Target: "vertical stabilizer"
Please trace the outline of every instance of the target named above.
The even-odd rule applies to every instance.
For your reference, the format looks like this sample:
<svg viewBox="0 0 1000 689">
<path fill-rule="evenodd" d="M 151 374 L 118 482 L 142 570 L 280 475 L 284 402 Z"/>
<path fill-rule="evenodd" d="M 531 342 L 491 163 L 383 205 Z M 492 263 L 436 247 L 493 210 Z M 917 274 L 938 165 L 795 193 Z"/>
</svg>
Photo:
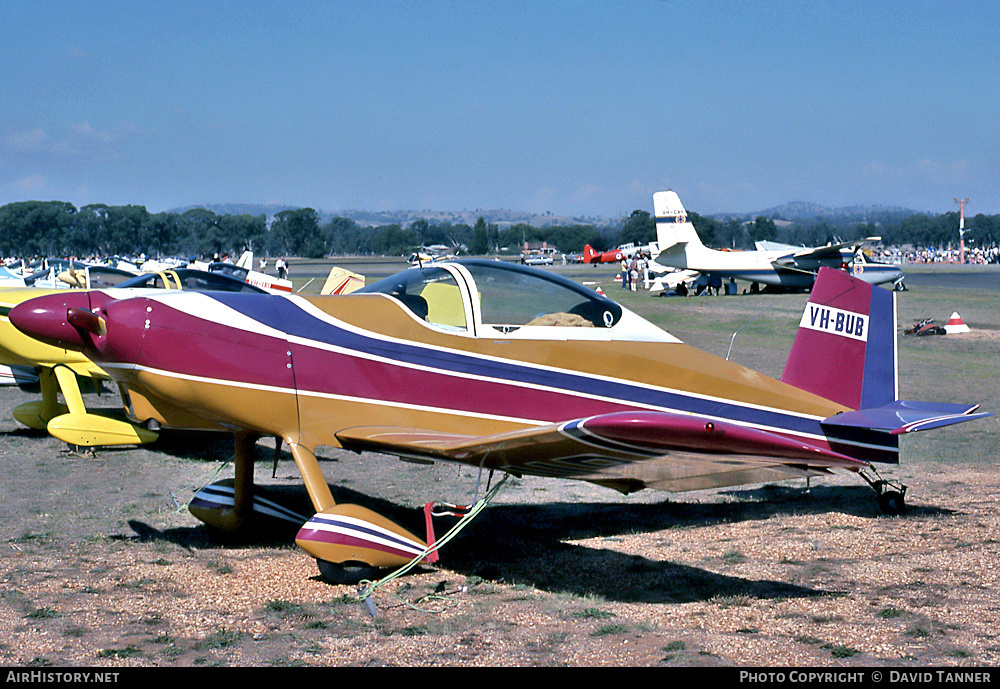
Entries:
<svg viewBox="0 0 1000 689">
<path fill-rule="evenodd" d="M 658 247 L 661 252 L 665 252 L 673 246 L 689 244 L 701 247 L 702 243 L 677 194 L 673 191 L 655 192 L 653 198 Z"/>
<path fill-rule="evenodd" d="M 895 293 L 863 282 L 842 271 L 824 267 L 819 271 L 782 376 L 782 381 L 854 409 L 879 407 L 897 400 L 897 365 Z"/>
<path fill-rule="evenodd" d="M 320 292 L 321 295 L 338 295 L 351 293 L 365 286 L 365 278 L 363 275 L 335 266 L 331 270 L 325 283 Z"/>
</svg>

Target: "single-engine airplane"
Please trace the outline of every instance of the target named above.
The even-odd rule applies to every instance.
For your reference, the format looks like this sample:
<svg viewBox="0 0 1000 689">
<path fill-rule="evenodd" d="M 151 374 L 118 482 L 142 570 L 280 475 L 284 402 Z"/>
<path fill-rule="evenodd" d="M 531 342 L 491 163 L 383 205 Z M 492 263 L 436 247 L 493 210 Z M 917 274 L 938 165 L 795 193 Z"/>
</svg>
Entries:
<svg viewBox="0 0 1000 689">
<path fill-rule="evenodd" d="M 371 568 L 399 567 L 430 553 L 424 540 L 365 507 L 336 503 L 314 453 L 320 445 L 383 453 L 420 461 L 446 460 L 502 472 L 584 480 L 627 493 L 645 488 L 681 491 L 820 475 L 842 469 L 860 474 L 875 488 L 885 512 L 901 511 L 906 487 L 873 476 L 872 462 L 897 462 L 899 435 L 988 416 L 975 405 L 897 401 L 894 293 L 863 282 L 842 271 L 821 268 L 780 381 L 694 348 L 604 296 L 560 276 L 516 264 L 470 259 L 412 268 L 345 296 L 320 296 L 163 292 L 123 299 L 102 291 L 48 295 L 16 306 L 9 315 L 16 328 L 54 346 L 82 351 L 128 391 L 133 421 L 229 430 L 236 436 L 235 479 L 203 488 L 188 505 L 192 514 L 213 528 L 236 532 L 260 527 L 279 513 L 253 485 L 254 445 L 261 436 L 279 437 L 290 446 L 316 513 L 300 527 L 296 542 L 317 560 L 325 578 L 343 582 L 371 577 Z"/>
<path fill-rule="evenodd" d="M 157 438 L 155 429 L 146 428 L 118 418 L 87 411 L 79 380 L 90 381 L 95 389 L 100 389 L 100 382 L 112 380 L 107 374 L 79 351 L 56 347 L 27 336 L 12 326 L 9 320 L 9 311 L 20 303 L 44 295 L 75 291 L 67 289 L 22 288 L 0 291 L 0 365 L 17 374 L 14 381 L 23 388 L 40 387 L 42 398 L 19 404 L 12 412 L 16 420 L 29 428 L 48 431 L 52 435 L 72 445 L 92 447 L 149 443 Z M 134 276 L 108 292 L 122 297 L 134 296 L 151 289 L 171 289 L 233 291 L 243 291 L 265 294 L 264 290 L 228 276 L 194 269 L 179 269 Z M 78 271 L 74 275 L 87 277 L 85 284 L 92 284 L 90 274 Z M 61 391 L 63 403 L 57 399 Z"/>
<path fill-rule="evenodd" d="M 659 246 L 657 242 L 653 242 L 647 245 L 639 246 L 633 243 L 622 245 L 614 249 L 601 252 L 596 250 L 588 244 L 584 246 L 583 258 L 583 262 L 588 264 L 611 263 L 619 262 L 625 259 L 631 258 L 636 252 L 641 251 L 649 254 L 654 260 L 660 251 Z"/>
<path fill-rule="evenodd" d="M 866 244 L 880 239 L 876 237 L 818 247 L 796 247 L 771 243 L 769 248 L 752 251 L 724 251 L 709 249 L 703 245 L 677 194 L 672 191 L 656 192 L 653 196 L 659 254 L 655 261 L 664 266 L 718 276 L 723 279 L 734 278 L 769 286 L 790 289 L 808 289 L 814 284 L 819 267 L 846 268 L 858 278 L 870 284 L 878 285 L 893 282 L 896 289 L 902 289 L 904 276 L 898 266 L 873 261 L 866 258 L 860 248 Z"/>
<path fill-rule="evenodd" d="M 273 276 L 253 269 L 253 253 L 245 250 L 236 264 L 223 261 L 216 261 L 207 265 L 207 271 L 220 273 L 246 282 L 274 294 L 287 294 L 293 291 L 293 282 L 289 279 Z"/>
<path fill-rule="evenodd" d="M 407 258 L 407 262 L 411 265 L 419 265 L 457 259 L 457 255 L 454 248 L 446 245 L 440 244 L 429 246 L 421 246 Z"/>
</svg>

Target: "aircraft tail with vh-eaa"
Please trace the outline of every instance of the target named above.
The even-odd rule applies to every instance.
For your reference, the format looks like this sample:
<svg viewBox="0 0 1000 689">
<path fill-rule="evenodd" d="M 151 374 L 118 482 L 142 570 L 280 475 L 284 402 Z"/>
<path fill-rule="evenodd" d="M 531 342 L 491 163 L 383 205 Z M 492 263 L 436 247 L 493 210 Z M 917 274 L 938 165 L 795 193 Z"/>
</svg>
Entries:
<svg viewBox="0 0 1000 689">
<path fill-rule="evenodd" d="M 702 271 L 711 266 L 724 266 L 726 252 L 709 249 L 704 245 L 675 191 L 656 192 L 653 197 L 658 244 L 664 264 L 680 269 L 690 269 Z"/>
</svg>

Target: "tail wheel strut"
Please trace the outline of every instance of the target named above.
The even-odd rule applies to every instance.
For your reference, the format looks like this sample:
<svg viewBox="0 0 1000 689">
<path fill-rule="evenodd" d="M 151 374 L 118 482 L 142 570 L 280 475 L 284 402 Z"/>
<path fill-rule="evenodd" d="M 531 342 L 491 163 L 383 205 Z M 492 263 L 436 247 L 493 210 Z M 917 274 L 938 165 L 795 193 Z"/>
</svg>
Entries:
<svg viewBox="0 0 1000 689">
<path fill-rule="evenodd" d="M 905 498 L 908 487 L 897 481 L 884 479 L 880 476 L 875 468 L 870 466 L 857 473 L 874 489 L 878 497 L 879 508 L 883 514 L 895 516 L 902 513 L 906 509 Z"/>
</svg>

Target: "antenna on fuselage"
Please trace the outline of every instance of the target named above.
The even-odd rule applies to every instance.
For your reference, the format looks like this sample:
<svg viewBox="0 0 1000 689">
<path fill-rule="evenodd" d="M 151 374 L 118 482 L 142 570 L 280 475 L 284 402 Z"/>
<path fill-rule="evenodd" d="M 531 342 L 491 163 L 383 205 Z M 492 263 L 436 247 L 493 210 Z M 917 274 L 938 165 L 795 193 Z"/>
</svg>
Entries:
<svg viewBox="0 0 1000 689">
<path fill-rule="evenodd" d="M 728 361 L 730 357 L 731 352 L 735 338 L 739 332 L 752 323 L 769 310 L 773 308 L 774 304 L 772 304 L 758 314 L 752 319 L 746 323 L 733 333 L 730 344 L 729 349 L 727 352 L 726 359 Z"/>
</svg>

